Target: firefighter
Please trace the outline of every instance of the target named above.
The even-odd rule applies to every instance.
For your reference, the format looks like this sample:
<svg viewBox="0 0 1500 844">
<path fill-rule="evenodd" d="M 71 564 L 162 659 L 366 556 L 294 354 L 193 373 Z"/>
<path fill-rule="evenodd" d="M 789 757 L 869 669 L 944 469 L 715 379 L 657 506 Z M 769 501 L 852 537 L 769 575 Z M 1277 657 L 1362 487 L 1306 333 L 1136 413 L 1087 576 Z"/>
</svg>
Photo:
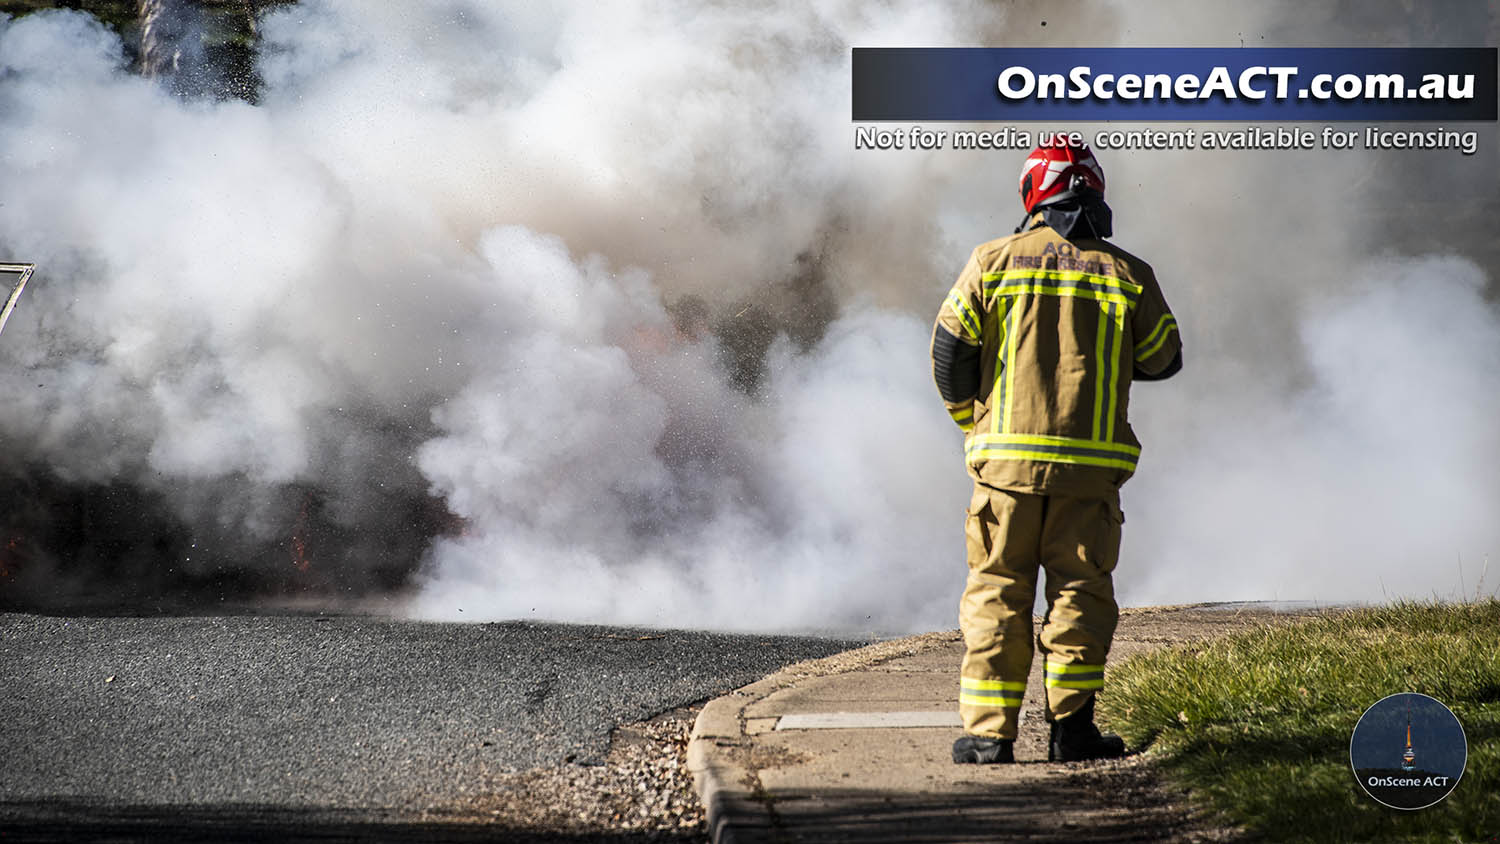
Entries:
<svg viewBox="0 0 1500 844">
<path fill-rule="evenodd" d="M 1021 706 L 1033 657 L 1032 616 L 1039 570 L 1045 572 L 1046 615 L 1036 642 L 1043 654 L 1050 762 L 1122 757 L 1125 743 L 1094 725 L 1094 697 L 1103 688 L 1105 663 L 1118 617 L 1112 582 L 1123 521 L 1118 490 L 1135 469 L 1141 447 L 1126 418 L 1131 381 L 1166 379 L 1182 367 L 1178 327 L 1149 264 L 1105 240 L 1113 233 L 1103 173 L 1088 147 L 1061 141 L 1034 150 L 1023 165 L 1019 192 L 1027 215 L 1014 234 L 976 247 L 940 309 L 930 346 L 935 380 L 947 410 L 965 434 L 966 464 L 975 484 L 965 523 L 969 574 L 958 612 L 967 650 L 961 665 L 960 708 L 966 734 L 953 744 L 954 762 L 1011 762 Z"/>
</svg>

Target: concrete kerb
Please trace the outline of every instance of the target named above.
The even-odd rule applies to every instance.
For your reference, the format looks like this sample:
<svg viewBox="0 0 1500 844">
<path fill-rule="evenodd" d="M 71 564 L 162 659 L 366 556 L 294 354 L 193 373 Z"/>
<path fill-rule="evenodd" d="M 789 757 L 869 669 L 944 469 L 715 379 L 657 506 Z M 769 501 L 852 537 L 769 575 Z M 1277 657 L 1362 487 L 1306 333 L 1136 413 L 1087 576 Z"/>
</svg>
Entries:
<svg viewBox="0 0 1500 844">
<path fill-rule="evenodd" d="M 744 711 L 756 702 L 806 679 L 866 669 L 894 659 L 916 655 L 952 644 L 958 635 L 952 630 L 881 642 L 832 656 L 796 663 L 762 679 L 706 703 L 695 721 L 686 753 L 687 768 L 693 777 L 696 791 L 705 810 L 710 839 L 717 844 L 739 844 L 746 838 L 740 830 L 773 828 L 776 824 L 773 804 L 763 792 L 756 772 L 751 769 Z"/>
<path fill-rule="evenodd" d="M 952 629 L 884 642 L 793 665 L 705 704 L 695 723 L 687 750 L 687 764 L 706 814 L 711 838 L 716 844 L 757 844 L 797 835 L 797 815 L 778 816 L 778 796 L 762 786 L 762 778 L 773 772 L 784 781 L 785 759 L 776 757 L 776 743 L 766 717 L 748 717 L 747 711 L 767 716 L 777 707 L 758 705 L 775 694 L 782 701 L 800 690 L 791 688 L 814 680 L 817 686 L 831 676 L 882 668 L 883 664 L 951 647 L 956 651 L 952 670 L 957 671 L 963 638 Z M 1270 619 L 1291 620 L 1309 613 L 1247 604 L 1191 604 L 1123 609 L 1121 629 L 1116 633 L 1114 655 L 1121 658 L 1148 651 L 1166 643 L 1219 635 L 1226 622 L 1238 621 L 1244 627 L 1246 614 L 1260 623 Z M 1155 618 L 1175 615 L 1192 629 L 1164 638 L 1147 627 Z M 955 787 L 971 786 L 969 782 L 952 782 Z M 1098 807 L 1106 818 L 1111 808 Z M 916 787 L 929 791 L 930 781 Z M 1040 684 L 1042 678 L 1035 676 L 1030 681 Z"/>
</svg>

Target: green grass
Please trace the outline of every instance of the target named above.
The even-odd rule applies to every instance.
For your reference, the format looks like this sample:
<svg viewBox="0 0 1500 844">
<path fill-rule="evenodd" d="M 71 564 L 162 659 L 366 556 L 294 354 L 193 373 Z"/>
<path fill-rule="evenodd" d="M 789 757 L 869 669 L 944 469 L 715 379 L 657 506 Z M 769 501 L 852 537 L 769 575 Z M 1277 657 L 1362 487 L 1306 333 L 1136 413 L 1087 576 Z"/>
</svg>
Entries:
<svg viewBox="0 0 1500 844">
<path fill-rule="evenodd" d="M 1264 840 L 1294 842 L 1355 841 L 1474 842 L 1500 840 L 1500 601 L 1466 604 L 1409 604 L 1339 612 L 1301 623 L 1273 625 L 1219 639 L 1162 649 L 1124 662 L 1111 672 L 1108 690 L 1099 700 L 1100 717 L 1135 748 L 1146 747 L 1161 761 L 1169 779 L 1217 815 Z M 1428 694 L 1450 706 L 1466 730 L 1469 749 L 1467 771 L 1455 791 L 1439 805 L 1412 813 L 1389 809 L 1371 800 L 1355 782 L 1348 756 L 1351 731 L 1366 708 L 1380 698 L 1403 690 Z"/>
</svg>

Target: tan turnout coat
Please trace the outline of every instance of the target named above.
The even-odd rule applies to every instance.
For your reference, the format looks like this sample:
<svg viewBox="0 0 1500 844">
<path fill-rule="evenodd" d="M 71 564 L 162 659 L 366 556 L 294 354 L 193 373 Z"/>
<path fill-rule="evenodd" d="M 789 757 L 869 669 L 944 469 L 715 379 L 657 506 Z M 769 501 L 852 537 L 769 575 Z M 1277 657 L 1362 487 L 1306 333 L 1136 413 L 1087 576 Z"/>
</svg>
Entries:
<svg viewBox="0 0 1500 844">
<path fill-rule="evenodd" d="M 1142 448 L 1128 421 L 1128 398 L 1134 370 L 1156 375 L 1168 367 L 1182 348 L 1177 325 L 1149 264 L 1107 241 L 1087 238 L 1068 241 L 1035 217 L 1028 231 L 984 243 L 974 250 L 939 312 L 934 330 L 934 370 L 949 413 L 965 432 L 966 461 L 971 475 L 983 485 L 1020 492 L 1080 496 L 1112 496 L 1134 471 Z M 946 342 L 952 354 L 939 354 L 940 342 Z"/>
</svg>

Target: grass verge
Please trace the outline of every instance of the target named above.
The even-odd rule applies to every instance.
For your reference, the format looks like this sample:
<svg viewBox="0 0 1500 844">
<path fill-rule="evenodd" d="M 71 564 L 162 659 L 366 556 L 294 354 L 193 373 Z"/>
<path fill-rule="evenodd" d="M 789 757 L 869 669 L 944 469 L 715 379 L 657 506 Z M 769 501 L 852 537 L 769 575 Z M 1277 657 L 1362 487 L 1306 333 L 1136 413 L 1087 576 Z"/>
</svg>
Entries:
<svg viewBox="0 0 1500 844">
<path fill-rule="evenodd" d="M 1463 604 L 1408 604 L 1338 612 L 1306 622 L 1273 625 L 1233 636 L 1161 649 L 1124 662 L 1111 672 L 1108 692 L 1099 698 L 1100 717 L 1134 748 L 1147 747 L 1161 760 L 1168 778 L 1225 820 L 1264 840 L 1294 842 L 1358 841 L 1485 842 L 1500 840 L 1500 601 Z M 1467 734 L 1469 754 L 1465 775 L 1451 795 L 1433 808 L 1409 812 L 1386 808 L 1368 797 L 1357 783 L 1349 765 L 1349 737 L 1363 710 L 1379 699 L 1402 690 L 1426 693 L 1450 706 Z"/>
</svg>

